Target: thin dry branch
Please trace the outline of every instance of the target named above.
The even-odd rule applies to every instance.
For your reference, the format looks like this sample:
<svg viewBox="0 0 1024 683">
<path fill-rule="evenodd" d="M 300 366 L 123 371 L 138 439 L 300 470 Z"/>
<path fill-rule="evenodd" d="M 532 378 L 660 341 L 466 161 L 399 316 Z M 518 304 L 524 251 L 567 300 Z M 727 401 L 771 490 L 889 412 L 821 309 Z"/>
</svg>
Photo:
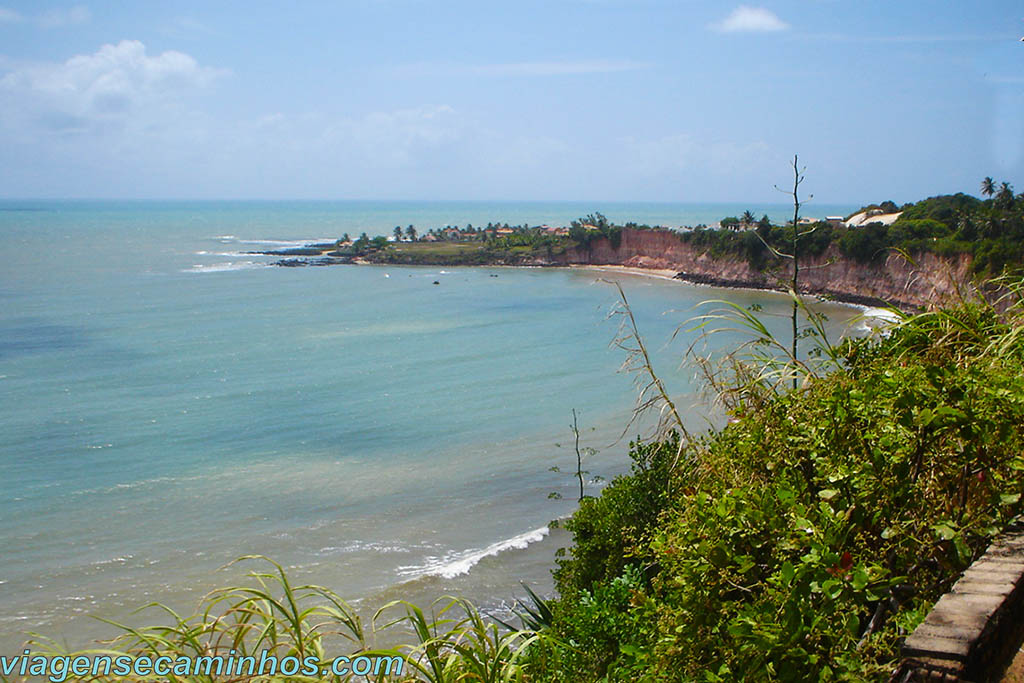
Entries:
<svg viewBox="0 0 1024 683">
<path fill-rule="evenodd" d="M 619 438 L 625 437 L 635 423 L 643 416 L 653 412 L 657 412 L 657 422 L 650 439 L 662 439 L 674 430 L 680 434 L 679 446 L 672 464 L 673 468 L 677 465 L 686 444 L 690 442 L 691 437 L 675 404 L 655 370 L 624 291 L 618 282 L 602 279 L 601 281 L 616 286 L 620 299 L 609 314 L 609 318 L 618 316 L 619 320 L 619 329 L 611 344 L 626 353 L 626 358 L 619 371 L 634 374 L 634 385 L 639 392 L 630 419 Z"/>
</svg>

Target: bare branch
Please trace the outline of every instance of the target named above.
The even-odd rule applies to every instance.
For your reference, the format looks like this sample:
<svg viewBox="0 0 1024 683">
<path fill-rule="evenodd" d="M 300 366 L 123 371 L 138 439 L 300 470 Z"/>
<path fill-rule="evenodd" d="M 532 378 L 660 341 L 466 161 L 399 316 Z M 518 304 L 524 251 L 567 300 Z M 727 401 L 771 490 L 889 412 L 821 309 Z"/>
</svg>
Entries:
<svg viewBox="0 0 1024 683">
<path fill-rule="evenodd" d="M 619 371 L 637 374 L 634 383 L 638 391 L 637 399 L 630 419 L 619 438 L 624 438 L 634 423 L 644 415 L 651 412 L 657 412 L 657 421 L 652 438 L 662 439 L 675 429 L 680 435 L 679 446 L 671 467 L 676 467 L 686 444 L 692 439 L 675 405 L 663 383 L 654 370 L 650 357 L 623 289 L 619 283 L 602 279 L 601 281 L 615 286 L 621 300 L 608 316 L 620 316 L 619 330 L 612 344 L 626 353 L 626 358 Z"/>
</svg>

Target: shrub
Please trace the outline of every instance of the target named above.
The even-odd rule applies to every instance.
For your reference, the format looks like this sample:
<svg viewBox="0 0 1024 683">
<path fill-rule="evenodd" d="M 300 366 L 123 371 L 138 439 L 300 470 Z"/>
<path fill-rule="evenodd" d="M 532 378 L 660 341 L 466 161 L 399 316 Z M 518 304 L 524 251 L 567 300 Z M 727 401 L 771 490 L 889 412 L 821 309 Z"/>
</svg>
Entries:
<svg viewBox="0 0 1024 683">
<path fill-rule="evenodd" d="M 555 633 L 579 649 L 550 659 L 552 680 L 571 680 L 557 662 L 578 666 L 576 678 L 616 680 L 783 680 L 883 678 L 893 669 L 900 641 L 999 529 L 1020 510 L 1024 481 L 1024 341 L 1016 306 L 1003 316 L 985 303 L 970 303 L 954 309 L 905 318 L 887 337 L 846 343 L 845 368 L 774 399 L 721 430 L 687 445 L 686 465 L 670 473 L 647 467 L 615 481 L 597 500 L 587 501 L 567 524 L 577 544 L 559 565 Z M 634 458 L 643 463 L 662 451 L 650 444 L 634 446 Z"/>
</svg>

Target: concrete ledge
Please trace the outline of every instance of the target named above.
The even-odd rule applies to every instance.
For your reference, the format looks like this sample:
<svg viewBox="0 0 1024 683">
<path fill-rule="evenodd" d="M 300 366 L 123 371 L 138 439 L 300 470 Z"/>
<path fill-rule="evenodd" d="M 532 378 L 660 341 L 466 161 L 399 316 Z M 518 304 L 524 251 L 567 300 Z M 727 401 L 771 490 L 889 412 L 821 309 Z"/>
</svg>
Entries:
<svg viewBox="0 0 1024 683">
<path fill-rule="evenodd" d="M 954 681 L 979 682 L 997 680 L 1019 646 L 1024 616 L 1024 524 L 1019 519 L 993 542 L 983 555 L 971 565 L 948 593 L 942 596 L 922 623 L 905 641 L 901 652 L 903 660 L 894 679 L 902 683 L 914 681 Z"/>
</svg>

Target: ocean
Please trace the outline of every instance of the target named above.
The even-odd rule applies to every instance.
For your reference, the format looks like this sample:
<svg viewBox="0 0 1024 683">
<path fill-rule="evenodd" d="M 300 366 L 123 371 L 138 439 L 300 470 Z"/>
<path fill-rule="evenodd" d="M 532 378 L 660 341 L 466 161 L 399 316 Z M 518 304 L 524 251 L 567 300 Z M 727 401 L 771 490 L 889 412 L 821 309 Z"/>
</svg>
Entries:
<svg viewBox="0 0 1024 683">
<path fill-rule="evenodd" d="M 611 345 L 618 325 L 607 317 L 618 296 L 606 278 L 622 283 L 659 371 L 695 429 L 720 422 L 682 358 L 690 340 L 671 336 L 701 300 L 724 297 L 784 314 L 787 300 L 777 294 L 699 287 L 668 280 L 574 269 L 343 266 L 278 269 L 271 258 L 245 252 L 335 239 L 344 233 L 389 234 L 395 226 L 438 227 L 492 222 L 564 224 L 597 210 L 613 220 L 676 226 L 713 222 L 748 209 L 783 221 L 790 208 L 776 206 L 538 202 L 139 202 L 0 200 L 0 398 L 0 654 L 18 653 L 27 631 L 43 633 L 77 648 L 117 633 L 96 616 L 143 624 L 154 620 L 131 612 L 156 599 L 187 613 L 209 589 L 241 582 L 249 565 L 223 567 L 241 555 L 263 554 L 286 566 L 294 580 L 325 585 L 368 610 L 398 596 L 424 604 L 444 594 L 460 594 L 495 612 L 523 593 L 519 581 L 550 593 L 555 550 L 570 543 L 567 534 L 548 525 L 576 507 L 571 423 L 576 409 L 583 445 L 599 451 L 588 459 L 589 494 L 629 467 L 627 426 L 635 395 L 630 376 L 617 372 L 625 356 Z M 822 303 L 838 331 L 859 313 L 855 308 Z M 818 213 L 848 213 L 857 207 L 814 207 Z"/>
</svg>

